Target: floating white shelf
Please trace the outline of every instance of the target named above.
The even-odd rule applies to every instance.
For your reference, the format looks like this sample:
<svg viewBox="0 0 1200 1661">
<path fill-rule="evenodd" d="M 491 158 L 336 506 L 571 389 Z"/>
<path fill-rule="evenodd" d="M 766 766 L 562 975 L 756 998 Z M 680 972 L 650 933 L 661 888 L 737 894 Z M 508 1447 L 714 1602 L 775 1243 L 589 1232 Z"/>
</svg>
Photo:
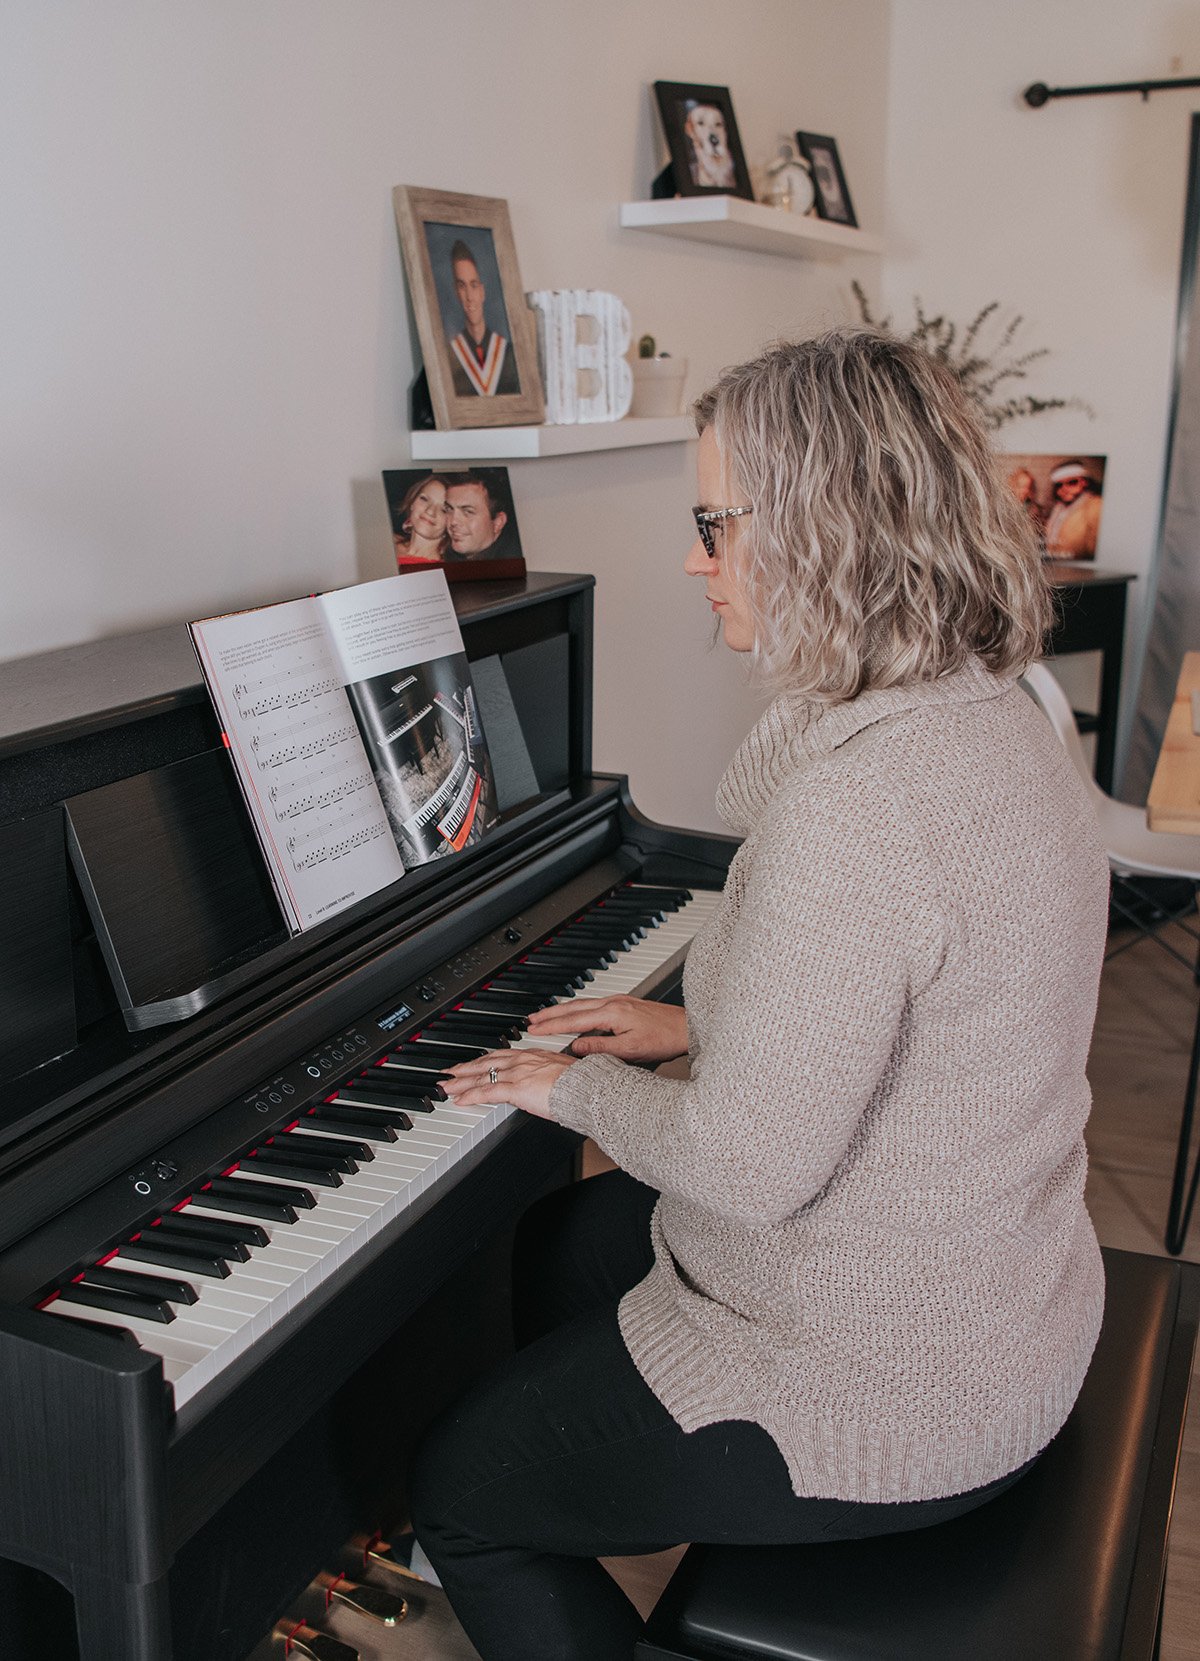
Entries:
<svg viewBox="0 0 1200 1661">
<path fill-rule="evenodd" d="M 718 195 L 623 203 L 620 209 L 620 226 L 798 258 L 834 259 L 851 252 L 882 253 L 882 239 L 856 228 L 791 213 L 785 210 L 726 195 Z"/>
<path fill-rule="evenodd" d="M 441 431 L 419 430 L 411 432 L 411 454 L 413 461 L 501 461 L 679 442 L 695 437 L 695 426 L 691 416 L 627 418 L 616 422 L 462 429 Z"/>
</svg>

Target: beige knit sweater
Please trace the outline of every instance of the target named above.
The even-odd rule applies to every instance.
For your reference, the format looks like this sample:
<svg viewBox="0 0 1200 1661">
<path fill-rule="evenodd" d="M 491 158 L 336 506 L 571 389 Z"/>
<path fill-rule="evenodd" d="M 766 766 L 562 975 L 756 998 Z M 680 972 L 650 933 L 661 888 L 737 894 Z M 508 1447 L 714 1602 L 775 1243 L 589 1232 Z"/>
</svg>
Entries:
<svg viewBox="0 0 1200 1661">
<path fill-rule="evenodd" d="M 964 1491 L 1006 1474 L 1044 1447 L 1065 1420 L 1087 1368 L 1103 1312 L 1102 1261 L 1083 1203 L 1089 1090 L 1084 1074 L 1106 927 L 1107 867 L 1085 792 L 1043 718 L 1019 688 L 973 662 L 953 675 L 826 708 L 786 696 L 774 702 L 740 748 L 719 787 L 721 814 L 745 839 L 732 864 L 720 909 L 691 946 L 684 982 L 692 1064 L 690 1081 L 670 1080 L 602 1056 L 568 1068 L 551 1093 L 552 1116 L 594 1137 L 619 1165 L 663 1194 L 654 1216 L 655 1267 L 620 1304 L 621 1333 L 643 1378 L 685 1431 L 728 1418 L 755 1421 L 776 1439 L 798 1494 L 868 1501 L 923 1499 Z"/>
</svg>

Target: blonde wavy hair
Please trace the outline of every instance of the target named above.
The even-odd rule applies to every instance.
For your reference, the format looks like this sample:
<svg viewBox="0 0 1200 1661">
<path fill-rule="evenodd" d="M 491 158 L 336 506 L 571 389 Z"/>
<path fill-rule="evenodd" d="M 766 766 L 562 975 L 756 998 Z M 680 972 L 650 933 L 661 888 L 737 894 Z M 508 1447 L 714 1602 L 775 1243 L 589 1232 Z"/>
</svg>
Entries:
<svg viewBox="0 0 1200 1661">
<path fill-rule="evenodd" d="M 973 653 L 999 675 L 1017 675 L 1040 654 L 1051 616 L 1049 591 L 1029 518 L 1006 485 L 988 439 L 952 373 L 924 351 L 871 331 L 840 328 L 809 341 L 774 345 L 752 361 L 726 371 L 694 407 L 698 432 L 712 428 L 727 478 L 737 481 L 753 510 L 729 541 L 731 572 L 746 597 L 755 625 L 754 666 L 765 683 L 833 703 L 869 690 L 932 679 L 961 667 Z"/>
</svg>

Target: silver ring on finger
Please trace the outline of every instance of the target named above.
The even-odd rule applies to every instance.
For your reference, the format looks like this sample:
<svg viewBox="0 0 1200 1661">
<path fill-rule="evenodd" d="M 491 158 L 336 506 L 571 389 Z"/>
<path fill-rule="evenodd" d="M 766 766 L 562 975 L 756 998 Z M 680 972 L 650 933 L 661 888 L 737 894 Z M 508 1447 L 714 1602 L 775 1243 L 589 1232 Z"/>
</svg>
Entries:
<svg viewBox="0 0 1200 1661">
<path fill-rule="evenodd" d="M 498 1074 L 496 1066 L 492 1066 L 489 1070 L 489 1082 L 491 1086 L 496 1086 L 498 1082 Z"/>
</svg>

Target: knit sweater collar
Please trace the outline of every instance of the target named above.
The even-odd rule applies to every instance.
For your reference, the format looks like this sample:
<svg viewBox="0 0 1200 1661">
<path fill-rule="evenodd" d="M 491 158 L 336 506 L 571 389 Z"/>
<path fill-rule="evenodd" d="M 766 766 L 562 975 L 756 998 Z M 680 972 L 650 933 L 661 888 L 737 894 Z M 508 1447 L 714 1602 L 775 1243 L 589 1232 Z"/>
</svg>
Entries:
<svg viewBox="0 0 1200 1661">
<path fill-rule="evenodd" d="M 975 657 L 961 669 L 936 679 L 865 692 L 853 699 L 830 706 L 794 693 L 783 693 L 768 708 L 736 752 L 718 786 L 716 806 L 720 815 L 736 832 L 745 833 L 756 823 L 763 809 L 787 778 L 809 759 L 829 754 L 865 729 L 881 721 L 913 711 L 981 701 L 1004 693 L 1014 682 L 994 675 Z"/>
</svg>

